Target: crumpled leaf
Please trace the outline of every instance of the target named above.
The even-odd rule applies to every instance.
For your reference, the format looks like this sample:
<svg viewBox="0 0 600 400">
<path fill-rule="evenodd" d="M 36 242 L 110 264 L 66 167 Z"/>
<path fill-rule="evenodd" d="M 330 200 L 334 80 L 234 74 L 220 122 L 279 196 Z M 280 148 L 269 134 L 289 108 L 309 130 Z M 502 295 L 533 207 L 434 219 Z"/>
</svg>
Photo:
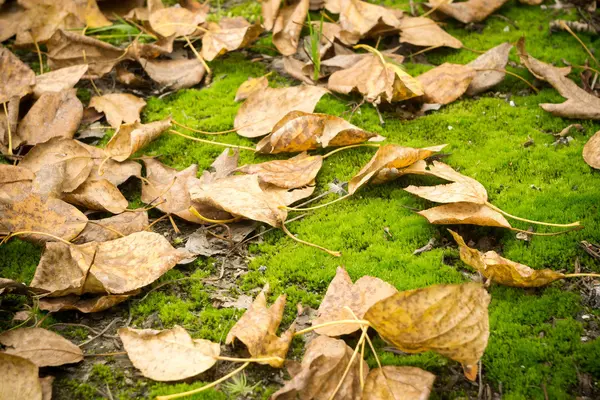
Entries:
<svg viewBox="0 0 600 400">
<path fill-rule="evenodd" d="M 202 38 L 202 56 L 205 60 L 210 61 L 225 53 L 245 47 L 256 40 L 262 31 L 260 24 L 251 24 L 242 17 L 237 17 L 233 18 L 224 18 L 218 23 L 209 23 L 207 31 Z"/>
<path fill-rule="evenodd" d="M 320 148 L 357 144 L 367 141 L 380 141 L 384 138 L 374 133 L 364 131 L 341 118 L 327 114 L 307 113 L 300 111 L 292 111 L 275 124 L 271 134 L 262 139 L 257 145 L 257 152 L 274 154 L 288 152 L 298 152 Z"/>
<path fill-rule="evenodd" d="M 43 94 L 36 102 L 20 123 L 18 129 L 18 133 L 19 137 L 30 145 L 34 145 L 46 142 L 53 138 L 64 138 L 71 139 L 75 134 L 83 116 L 83 107 L 79 99 L 77 98 L 75 89 L 67 89 L 60 92 L 52 92 Z"/>
<path fill-rule="evenodd" d="M 418 212 L 418 213 L 426 218 L 431 224 L 468 224 L 482 226 L 489 226 L 506 228 L 510 229 L 511 225 L 502 214 L 485 205 L 463 202 L 446 204 Z"/>
<path fill-rule="evenodd" d="M 585 145 L 583 149 L 583 157 L 585 162 L 593 168 L 600 169 L 600 130 L 591 137 Z"/>
<path fill-rule="evenodd" d="M 9 201 L 17 201 L 28 195 L 31 190 L 31 187 L 34 176 L 33 172 L 26 168 L 20 166 L 16 166 L 8 164 L 0 164 L 0 201 L 4 200 Z"/>
<path fill-rule="evenodd" d="M 74 87 L 88 70 L 88 64 L 80 64 L 58 69 L 54 71 L 48 72 L 37 76 L 35 84 L 33 88 L 33 94 L 36 99 L 47 93 L 57 93 Z"/>
<path fill-rule="evenodd" d="M 269 290 L 268 286 L 260 292 L 250 307 L 231 329 L 226 338 L 225 344 L 232 344 L 236 339 L 245 344 L 249 352 L 252 357 L 280 357 L 281 360 L 260 361 L 259 364 L 267 364 L 278 369 L 282 366 L 295 331 L 295 325 L 291 325 L 279 338 L 276 333 L 282 319 L 286 300 L 286 295 L 280 295 L 275 302 L 267 309 L 267 303 L 266 294 Z"/>
<path fill-rule="evenodd" d="M 477 373 L 477 365 L 487 345 L 489 334 L 488 305 L 490 301 L 490 296 L 481 285 L 473 283 L 455 285 L 436 285 L 424 288 L 400 292 L 376 303 L 367 312 L 364 317 L 378 333 L 383 338 L 401 350 L 408 353 L 418 353 L 431 350 L 462 363 L 467 378 L 475 380 Z"/>
<path fill-rule="evenodd" d="M 402 11 L 389 9 L 378 5 L 359 0 L 340 0 L 339 5 L 340 9 L 339 14 L 339 24 L 341 28 L 341 33 L 340 38 L 342 42 L 348 45 L 356 44 L 362 38 L 366 38 L 378 36 L 384 31 L 387 35 L 397 32 L 402 16 Z"/>
<path fill-rule="evenodd" d="M 175 36 L 173 37 L 188 36 L 194 34 L 197 30 L 197 26 L 206 22 L 206 13 L 202 12 L 194 12 L 182 7 L 170 7 L 156 10 L 149 15 L 149 22 L 151 27 L 155 32 L 164 37 Z"/>
<path fill-rule="evenodd" d="M 322 166 L 323 160 L 322 156 L 311 156 L 304 152 L 294 157 L 286 160 L 278 160 L 270 161 L 258 164 L 250 164 L 237 168 L 235 171 L 250 175 L 256 175 L 260 178 L 261 182 L 272 184 L 282 188 L 291 189 L 305 186 L 313 182 Z"/>
<path fill-rule="evenodd" d="M 375 49 L 365 45 L 359 45 L 374 54 L 362 59 L 350 68 L 334 72 L 330 77 L 328 83 L 328 88 L 333 91 L 345 94 L 356 91 L 362 94 L 367 101 L 376 103 L 385 102 L 394 102 L 409 99 L 423 94 L 423 90 L 419 81 L 409 75 L 394 63 L 386 61 L 383 55 Z"/>
<path fill-rule="evenodd" d="M 77 205 L 91 210 L 106 211 L 116 214 L 124 212 L 128 205 L 128 201 L 114 184 L 105 179 L 99 180 L 87 180 L 75 190 L 62 196 L 63 200 L 71 204 Z"/>
<path fill-rule="evenodd" d="M 481 22 L 507 2 L 507 0 L 470 0 L 459 2 L 450 2 L 446 0 L 430 0 L 430 5 L 439 11 L 454 18 L 459 21 L 465 24 L 468 24 L 472 22 Z"/>
<path fill-rule="evenodd" d="M 5 103 L 15 96 L 20 98 L 31 92 L 36 80 L 35 73 L 7 48 L 0 47 L 0 103 Z"/>
<path fill-rule="evenodd" d="M 504 70 L 508 62 L 509 54 L 513 44 L 507 42 L 497 46 L 489 50 L 466 65 L 476 70 L 476 74 L 469 86 L 466 93 L 471 96 L 481 93 L 502 82 L 506 74 L 504 72 L 495 70 Z"/>
<path fill-rule="evenodd" d="M 467 89 L 476 75 L 475 70 L 468 66 L 457 64 L 445 63 L 416 77 L 421 84 L 424 92 L 423 100 L 428 103 L 443 104 L 448 104 L 456 100 L 465 93 Z"/>
<path fill-rule="evenodd" d="M 171 126 L 171 117 L 165 119 L 160 121 L 151 122 L 147 124 L 141 124 L 137 122 L 130 124 L 121 125 L 115 134 L 107 144 L 105 148 L 106 154 L 115 161 L 122 162 L 126 160 L 137 151 L 144 147 L 160 135 L 160 134 Z"/>
<path fill-rule="evenodd" d="M 287 56 L 295 54 L 297 50 L 300 36 L 304 22 L 308 13 L 309 5 L 309 0 L 298 0 L 297 2 L 287 5 L 280 9 L 273 28 L 273 43 L 277 49 L 282 55 Z"/>
<path fill-rule="evenodd" d="M 206 72 L 204 65 L 197 58 L 187 59 L 165 60 L 154 60 L 142 58 L 139 61 L 145 71 L 151 79 L 166 89 L 176 90 L 193 87 L 201 82 Z"/>
<path fill-rule="evenodd" d="M 459 247 L 461 260 L 479 272 L 486 278 L 497 283 L 508 286 L 529 288 L 545 286 L 557 280 L 565 278 L 565 275 L 559 272 L 548 269 L 535 270 L 527 266 L 507 259 L 502 257 L 495 251 L 490 251 L 483 253 L 468 246 L 460 235 L 453 231 L 449 230 Z"/>
<path fill-rule="evenodd" d="M 380 147 L 376 153 L 372 158 L 348 183 L 348 191 L 350 194 L 354 193 L 371 179 L 376 183 L 381 183 L 386 182 L 392 179 L 392 174 L 389 170 L 401 170 L 442 150 L 447 145 L 442 145 L 420 149 L 418 149 L 391 144 L 387 144 Z"/>
<path fill-rule="evenodd" d="M 20 329 L 10 330 L 0 334 L 0 343 L 5 346 L 3 352 L 27 359 L 39 367 L 56 366 L 78 362 L 83 360 L 83 354 L 80 348 L 58 334 L 42 328 L 18 328 Z"/>
<path fill-rule="evenodd" d="M 220 345 L 204 339 L 193 339 L 185 329 L 175 324 L 173 329 L 163 330 L 120 328 L 118 333 L 129 358 L 135 367 L 141 371 L 143 376 L 156 381 L 174 381 L 194 377 L 209 369 L 215 364 L 220 353 Z"/>
<path fill-rule="evenodd" d="M 117 232 L 126 236 L 144 230 L 148 225 L 148 212 L 127 212 L 114 216 L 93 221 L 93 222 L 88 221 L 87 225 L 74 242 L 80 244 L 91 242 L 104 242 L 122 237 Z"/>
<path fill-rule="evenodd" d="M 38 367 L 29 360 L 16 356 L 0 352 L 0 375 L 3 379 L 2 387 L 0 385 L 0 398 L 5 399 L 17 399 L 42 400 L 42 389 L 40 381 L 38 377 L 39 371 Z"/>
<path fill-rule="evenodd" d="M 230 252 L 233 245 L 238 244 L 250 234 L 256 230 L 258 224 L 252 221 L 242 221 L 240 222 L 227 224 L 227 228 L 222 228 L 220 233 L 218 230 L 216 233 L 223 236 L 217 237 L 209 233 L 210 231 L 202 226 L 193 233 L 189 235 L 184 248 L 195 257 L 188 260 L 191 262 L 199 255 L 209 257 L 219 254 L 226 254 Z M 249 298 L 248 305 L 252 302 L 252 298 L 248 296 L 244 296 Z"/>
<path fill-rule="evenodd" d="M 568 100 L 559 104 L 540 104 L 540 107 L 556 116 L 567 118 L 588 119 L 600 119 L 600 98 L 593 95 L 578 86 L 570 79 L 566 77 L 571 71 L 571 67 L 567 67 L 559 68 L 540 61 L 526 53 L 524 38 L 521 38 L 517 44 L 520 60 L 536 78 L 547 81 L 558 91 L 561 96 Z"/>
<path fill-rule="evenodd" d="M 252 93 L 238 111 L 234 123 L 234 127 L 239 135 L 250 138 L 263 136 L 270 132 L 277 123 L 291 111 L 299 111 L 307 113 L 311 113 L 322 96 L 329 91 L 319 87 L 304 85 L 282 88 L 267 88 L 263 91 Z"/>
<path fill-rule="evenodd" d="M 403 400 L 428 400 L 435 380 L 435 375 L 416 367 L 396 366 L 384 366 L 384 367 L 371 370 L 366 379 L 362 394 L 362 400 L 395 400 L 400 398 Z"/>
<path fill-rule="evenodd" d="M 52 312 L 75 310 L 84 313 L 91 313 L 104 311 L 128 299 L 133 294 L 129 294 L 125 295 L 107 295 L 88 298 L 81 298 L 75 295 L 71 295 L 53 298 L 41 298 L 39 301 L 39 306 L 40 310 Z"/>
<path fill-rule="evenodd" d="M 259 91 L 265 90 L 268 86 L 269 82 L 266 76 L 264 76 L 257 78 L 249 78 L 248 80 L 241 84 L 236 93 L 234 101 L 238 102 L 246 99 L 253 93 Z"/>
<path fill-rule="evenodd" d="M 462 42 L 449 34 L 445 31 L 434 21 L 425 17 L 405 17 L 400 20 L 400 42 L 424 47 L 441 46 L 455 48 L 457 49 L 462 47 Z"/>
<path fill-rule="evenodd" d="M 350 348 L 343 340 L 330 338 L 326 336 L 318 336 L 307 345 L 301 364 L 290 363 L 287 370 L 293 378 L 272 396 L 272 400 L 290 400 L 299 398 L 308 400 L 327 399 L 332 395 L 345 370 L 351 359 L 354 349 Z M 348 373 L 333 400 L 356 399 L 361 398 L 360 368 L 363 367 L 363 376 L 367 376 L 369 369 L 366 363 L 360 363 L 359 357 L 356 357 Z"/>
<path fill-rule="evenodd" d="M 393 286 L 380 279 L 368 276 L 364 276 L 360 278 L 353 284 L 351 279 L 345 269 L 338 267 L 335 276 L 328 287 L 327 291 L 319 307 L 317 318 L 312 321 L 313 326 L 329 322 L 343 320 L 351 320 L 356 318 L 362 319 L 369 308 L 380 300 L 384 299 L 398 292 Z M 314 331 L 320 335 L 335 336 L 339 336 L 352 333 L 360 329 L 359 324 L 341 324 L 318 328 Z M 349 307 L 352 312 L 345 308 Z"/>
<path fill-rule="evenodd" d="M 98 111 L 104 113 L 109 124 L 114 128 L 119 128 L 122 123 L 131 124 L 140 121 L 140 113 L 147 103 L 142 99 L 129 93 L 113 93 L 92 97 L 88 106 L 94 108 Z"/>
</svg>

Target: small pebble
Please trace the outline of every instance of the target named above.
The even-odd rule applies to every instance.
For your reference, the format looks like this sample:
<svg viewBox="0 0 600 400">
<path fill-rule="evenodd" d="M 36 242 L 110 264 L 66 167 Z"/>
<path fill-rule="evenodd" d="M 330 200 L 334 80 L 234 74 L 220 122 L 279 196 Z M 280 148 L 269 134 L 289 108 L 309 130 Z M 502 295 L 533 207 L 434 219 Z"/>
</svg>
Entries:
<svg viewBox="0 0 600 400">
<path fill-rule="evenodd" d="M 454 128 L 452 126 L 448 126 L 448 130 L 452 130 Z"/>
<path fill-rule="evenodd" d="M 591 316 L 587 314 L 583 314 L 581 318 L 585 320 L 587 320 L 591 318 Z"/>
<path fill-rule="evenodd" d="M 589 337 L 585 336 L 582 336 L 581 338 L 581 342 L 585 342 L 589 341 Z"/>
</svg>

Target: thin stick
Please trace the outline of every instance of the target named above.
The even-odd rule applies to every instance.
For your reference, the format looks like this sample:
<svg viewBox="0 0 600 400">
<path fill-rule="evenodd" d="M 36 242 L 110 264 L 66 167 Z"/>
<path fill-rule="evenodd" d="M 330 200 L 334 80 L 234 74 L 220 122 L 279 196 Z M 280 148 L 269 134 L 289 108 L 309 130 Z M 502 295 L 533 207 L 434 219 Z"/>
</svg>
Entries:
<svg viewBox="0 0 600 400">
<path fill-rule="evenodd" d="M 363 320 L 358 320 L 344 320 L 332 321 L 320 324 L 295 332 L 293 336 L 299 336 L 320 328 L 330 326 L 344 324 L 357 324 L 363 326 L 370 326 L 369 321 Z"/>
<path fill-rule="evenodd" d="M 288 236 L 292 239 L 302 244 L 319 249 L 333 256 L 337 257 L 341 257 L 341 253 L 337 251 L 333 251 L 325 248 L 316 244 L 305 241 L 300 239 L 296 237 L 289 231 L 285 225 L 286 224 L 282 224 L 281 227 L 284 232 Z"/>
<path fill-rule="evenodd" d="M 89 357 L 98 356 L 98 357 L 103 356 L 112 356 L 121 355 L 125 355 L 128 353 L 124 351 L 120 351 L 122 352 L 103 353 L 91 354 L 84 354 L 85 357 Z"/>
<path fill-rule="evenodd" d="M 596 74 L 600 74 L 600 71 L 596 69 L 586 66 L 572 65 L 573 67 L 582 69 L 586 70 L 590 70 L 595 72 Z"/>
<path fill-rule="evenodd" d="M 16 232 L 8 234 L 7 238 L 10 238 L 21 235 L 32 234 L 47 236 L 64 243 L 68 245 L 72 245 L 72 243 L 64 239 L 49 233 L 37 231 L 18 231 L 20 232 Z"/>
<path fill-rule="evenodd" d="M 333 400 L 334 399 L 342 384 L 349 372 L 353 362 L 356 357 L 358 353 L 359 348 L 362 342 L 364 342 L 366 334 L 366 330 L 363 330 L 361 336 L 357 345 L 354 350 L 354 351 L 342 376 L 336 387 L 331 395 L 330 394 L 329 400 Z"/>
<path fill-rule="evenodd" d="M 327 203 L 322 204 L 317 206 L 305 208 L 296 208 L 292 207 L 282 206 L 281 207 L 291 211 L 308 211 L 317 209 L 322 208 L 335 203 L 339 201 L 343 200 L 353 195 L 349 193 L 332 201 Z"/>
<path fill-rule="evenodd" d="M 370 144 L 366 143 L 364 144 L 360 144 L 352 145 L 341 147 L 338 148 L 329 152 L 322 156 L 323 160 L 330 156 L 338 152 L 343 151 L 347 149 L 361 147 L 376 147 L 378 148 L 382 146 L 378 144 Z"/>
<path fill-rule="evenodd" d="M 117 230 L 108 226 L 103 225 L 97 222 L 92 220 L 88 220 L 87 222 L 101 227 L 110 231 L 120 236 L 120 237 L 124 237 L 127 236 Z"/>
<path fill-rule="evenodd" d="M 595 62 L 598 66 L 600 64 L 598 61 L 588 48 L 584 43 L 571 29 L 563 20 L 559 20 L 559 24 L 560 24 L 562 28 L 569 32 L 581 45 L 589 55 Z"/>
<path fill-rule="evenodd" d="M 484 54 L 486 51 L 472 49 L 467 47 L 463 45 L 462 48 L 469 51 L 473 52 L 477 54 Z"/>
<path fill-rule="evenodd" d="M 485 204 L 492 209 L 508 217 L 519 221 L 526 222 L 539 225 L 555 227 L 573 227 L 580 226 L 579 220 L 573 223 L 567 224 L 561 224 L 549 223 L 531 220 L 515 216 L 508 213 L 488 202 Z"/>
<path fill-rule="evenodd" d="M 245 125 L 241 127 L 223 131 L 211 132 L 198 130 L 187 126 L 180 123 L 176 121 L 172 120 L 172 123 L 181 127 L 188 130 L 198 133 L 210 135 L 218 135 L 236 132 L 241 129 L 251 126 L 257 123 L 263 121 L 254 122 L 250 124 Z"/>
<path fill-rule="evenodd" d="M 224 224 L 234 222 L 239 220 L 240 218 L 239 217 L 235 217 L 230 219 L 224 220 L 218 220 L 210 219 L 201 215 L 194 206 L 190 206 L 189 211 L 191 213 L 198 218 L 206 222 L 212 223 L 215 224 Z"/>
<path fill-rule="evenodd" d="M 213 358 L 223 361 L 240 362 L 254 362 L 275 361 L 282 362 L 285 360 L 280 357 L 276 356 L 271 357 L 245 358 L 226 357 L 224 356 L 218 356 Z"/>
<path fill-rule="evenodd" d="M 413 57 L 420 54 L 442 47 L 441 45 L 437 45 L 435 46 L 431 46 L 424 49 L 422 49 L 416 52 L 409 55 L 408 57 L 412 58 Z"/>
<path fill-rule="evenodd" d="M 134 209 L 125 209 L 126 212 L 143 212 L 148 211 L 157 207 L 162 204 L 166 202 L 166 201 L 163 200 L 163 201 L 157 203 L 151 206 L 142 208 Z"/>
<path fill-rule="evenodd" d="M 95 329 L 83 324 L 71 323 L 55 323 L 51 325 L 46 328 L 49 329 L 56 326 L 78 327 L 82 327 L 87 329 L 94 334 L 98 334 L 98 331 L 96 330 Z"/>
<path fill-rule="evenodd" d="M 186 40 L 188 45 L 197 58 L 203 65 L 206 70 L 208 75 L 209 75 L 213 74 L 210 68 L 207 64 L 206 62 L 197 51 L 190 41 L 188 37 L 184 35 L 184 37 Z"/>
<path fill-rule="evenodd" d="M 9 155 L 13 155 L 12 148 L 12 135 L 9 117 L 6 102 L 4 102 L 3 105 L 4 111 L 6 118 L 7 127 L 8 139 L 8 151 Z"/>
<path fill-rule="evenodd" d="M 363 369 L 364 361 L 365 345 L 365 341 L 363 341 L 361 347 L 360 361 L 359 370 L 359 378 L 360 382 L 361 390 L 364 390 L 365 383 L 364 380 L 364 373 Z"/>
<path fill-rule="evenodd" d="M 114 323 L 121 320 L 121 318 L 116 318 L 108 324 L 102 331 L 93 337 L 79 344 L 78 346 L 81 347 L 93 341 L 104 334 L 105 333 L 114 325 Z"/>
<path fill-rule="evenodd" d="M 578 226 L 570 229 L 557 232 L 547 233 L 542 233 L 529 231 L 511 227 L 510 230 L 534 236 L 556 236 L 570 232 L 578 230 L 583 229 L 583 226 Z"/>
<path fill-rule="evenodd" d="M 158 218 L 150 224 L 143 230 L 146 231 L 147 231 L 153 226 L 162 220 L 163 220 L 169 217 L 169 214 L 166 214 Z"/>
<path fill-rule="evenodd" d="M 237 148 L 247 150 L 254 152 L 256 152 L 257 151 L 253 148 L 245 146 L 230 144 L 206 140 L 183 134 L 177 131 L 171 129 L 166 132 L 173 134 L 195 141 L 199 142 L 226 147 Z"/>
<path fill-rule="evenodd" d="M 91 77 L 89 80 L 93 88 L 97 95 L 97 96 L 101 96 L 102 94 L 100 90 L 97 87 L 93 79 Z"/>
<path fill-rule="evenodd" d="M 487 68 L 483 69 L 476 69 L 476 71 L 495 71 L 505 73 L 519 79 L 525 83 L 537 93 L 540 91 L 536 88 L 529 82 L 524 78 L 517 74 L 512 72 L 505 69 Z"/>
<path fill-rule="evenodd" d="M 590 273 L 575 273 L 573 274 L 568 274 L 564 276 L 565 278 L 578 277 L 593 277 L 600 278 L 600 274 Z"/>
<path fill-rule="evenodd" d="M 247 362 L 235 370 L 226 375 L 219 379 L 207 385 L 200 388 L 185 392 L 164 396 L 157 396 L 155 400 L 170 400 L 179 398 L 187 396 L 198 393 L 213 387 L 230 378 L 245 369 L 245 368 L 251 363 Z"/>
<path fill-rule="evenodd" d="M 181 234 L 181 232 L 175 222 L 171 214 L 168 214 L 168 217 L 171 224 L 176 234 Z"/>
</svg>

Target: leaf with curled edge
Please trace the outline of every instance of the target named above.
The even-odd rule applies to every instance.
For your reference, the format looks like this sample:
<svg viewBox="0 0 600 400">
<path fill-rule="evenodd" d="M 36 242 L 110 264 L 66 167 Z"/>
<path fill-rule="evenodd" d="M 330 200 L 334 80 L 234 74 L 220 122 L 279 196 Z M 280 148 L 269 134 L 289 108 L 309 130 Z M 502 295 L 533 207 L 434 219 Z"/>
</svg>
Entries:
<svg viewBox="0 0 600 400">
<path fill-rule="evenodd" d="M 339 24 L 341 28 L 340 40 L 347 45 L 351 45 L 355 44 L 362 38 L 378 37 L 384 34 L 392 34 L 398 31 L 399 26 L 403 16 L 402 11 L 388 8 L 379 5 L 357 0 L 339 0 Z"/>
<path fill-rule="evenodd" d="M 192 87 L 200 83 L 206 74 L 206 70 L 203 63 L 195 57 L 188 59 L 153 59 L 139 58 L 138 60 L 144 70 L 150 78 L 162 87 L 173 91 Z"/>
<path fill-rule="evenodd" d="M 311 184 L 315 179 L 323 164 L 323 160 L 322 156 L 313 156 L 309 155 L 305 152 L 286 160 L 277 160 L 256 164 L 248 164 L 238 168 L 234 171 L 250 175 L 257 175 L 262 182 L 271 184 L 281 188 L 292 189 L 305 186 Z"/>
<path fill-rule="evenodd" d="M 39 306 L 40 310 L 52 312 L 65 311 L 79 311 L 83 313 L 92 313 L 104 311 L 116 305 L 125 301 L 140 291 L 124 295 L 103 295 L 92 297 L 87 297 L 83 298 L 75 295 L 70 295 L 59 297 L 47 297 L 39 299 Z"/>
<path fill-rule="evenodd" d="M 465 93 L 476 75 L 475 70 L 469 66 L 457 64 L 445 63 L 416 77 L 421 84 L 424 92 L 423 101 L 434 104 L 448 104 L 456 100 Z"/>
<path fill-rule="evenodd" d="M 290 56 L 296 53 L 298 47 L 301 31 L 309 9 L 309 0 L 299 0 L 291 4 L 287 5 L 280 9 L 273 27 L 273 43 L 279 52 L 285 56 Z"/>
<path fill-rule="evenodd" d="M 107 144 L 105 148 L 106 154 L 115 161 L 122 162 L 126 160 L 139 150 L 148 144 L 171 126 L 171 118 L 169 117 L 163 120 L 143 124 L 137 123 L 121 125 L 115 134 Z"/>
<path fill-rule="evenodd" d="M 105 179 L 98 180 L 87 180 L 72 192 L 64 194 L 61 199 L 71 204 L 86 208 L 89 210 L 102 211 L 106 211 L 115 214 L 119 214 L 125 211 L 128 205 L 128 201 L 114 184 Z"/>
<path fill-rule="evenodd" d="M 425 400 L 429 398 L 436 377 L 431 373 L 415 367 L 401 366 L 384 366 L 384 367 L 371 370 L 366 379 L 362 394 L 362 400 Z"/>
<path fill-rule="evenodd" d="M 88 223 L 84 230 L 80 233 L 74 241 L 77 244 L 82 244 L 90 242 L 103 242 L 120 238 L 121 234 L 126 236 L 146 229 L 148 225 L 148 213 L 145 211 L 141 212 L 126 212 L 110 217 L 92 221 Z"/>
<path fill-rule="evenodd" d="M 83 360 L 83 354 L 80 348 L 58 334 L 42 328 L 18 328 L 20 329 L 10 330 L 0 334 L 0 343 L 5 346 L 4 353 L 22 357 L 34 363 L 39 367 L 56 366 L 78 362 Z"/>
<path fill-rule="evenodd" d="M 597 169 L 600 169 L 600 131 L 598 131 L 587 141 L 583 149 L 583 153 L 582 153 L 584 161 L 590 166 Z"/>
<path fill-rule="evenodd" d="M 116 129 L 120 127 L 122 123 L 131 124 L 140 121 L 140 113 L 147 103 L 142 99 L 129 93 L 111 93 L 106 95 L 92 97 L 90 101 L 89 106 L 104 114 L 109 124 Z"/>
<path fill-rule="evenodd" d="M 448 47 L 458 49 L 462 47 L 462 42 L 449 34 L 445 31 L 434 21 L 429 18 L 423 17 L 410 17 L 406 16 L 400 20 L 400 43 L 408 43 L 416 46 L 429 47 Z"/>
<path fill-rule="evenodd" d="M 471 96 L 481 93 L 502 82 L 506 74 L 503 71 L 508 63 L 509 55 L 513 45 L 507 42 L 494 47 L 478 57 L 466 65 L 476 70 L 476 74 L 469 86 L 466 93 Z"/>
<path fill-rule="evenodd" d="M 0 47 L 0 103 L 8 102 L 11 98 L 15 96 L 19 98 L 23 97 L 31 92 L 36 80 L 35 73 L 15 55 L 5 47 Z"/>
<path fill-rule="evenodd" d="M 228 52 L 234 51 L 247 46 L 258 39 L 263 30 L 261 24 L 250 24 L 247 20 L 242 17 L 237 17 L 233 18 L 224 18 L 218 23 L 208 23 L 208 29 L 204 34 L 202 38 L 202 56 L 205 60 L 210 61 Z"/>
<path fill-rule="evenodd" d="M 0 375 L 3 381 L 0 390 L 0 395 L 6 399 L 19 399 L 42 400 L 42 388 L 40 380 L 38 377 L 39 369 L 34 363 L 24 358 L 0 352 Z"/>
<path fill-rule="evenodd" d="M 172 36 L 177 37 L 193 35 L 198 29 L 198 25 L 203 24 L 206 20 L 207 13 L 203 10 L 194 11 L 181 7 L 171 7 L 154 10 L 149 16 L 149 24 L 153 31 L 164 37 L 168 37 Z"/>
<path fill-rule="evenodd" d="M 467 24 L 474 22 L 480 22 L 484 20 L 508 1 L 509 0 L 470 0 L 458 2 L 450 2 L 446 0 L 430 0 L 430 5 L 440 12 L 452 17 L 461 22 Z"/>
<path fill-rule="evenodd" d="M 264 76 L 257 78 L 250 78 L 246 81 L 241 84 L 238 89 L 236 93 L 234 101 L 238 102 L 246 99 L 253 93 L 257 91 L 261 91 L 267 88 L 269 84 L 268 80 L 266 76 Z"/>
<path fill-rule="evenodd" d="M 463 202 L 446 204 L 418 212 L 418 213 L 426 218 L 431 224 L 468 224 L 473 225 L 499 227 L 511 229 L 512 227 L 502 214 L 485 205 Z"/>
<path fill-rule="evenodd" d="M 36 76 L 36 82 L 33 88 L 33 97 L 38 98 L 47 93 L 54 93 L 73 88 L 88 70 L 88 64 L 81 64 L 79 65 L 75 65 L 70 67 L 62 68 Z"/>
</svg>

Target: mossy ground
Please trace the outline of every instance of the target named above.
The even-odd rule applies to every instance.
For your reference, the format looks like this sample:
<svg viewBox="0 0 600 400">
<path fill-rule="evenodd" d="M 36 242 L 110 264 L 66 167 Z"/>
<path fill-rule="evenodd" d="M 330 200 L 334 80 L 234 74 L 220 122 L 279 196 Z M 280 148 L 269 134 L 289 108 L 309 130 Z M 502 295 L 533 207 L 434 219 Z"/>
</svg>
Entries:
<svg viewBox="0 0 600 400">
<path fill-rule="evenodd" d="M 585 164 L 580 154 L 586 141 L 600 126 L 584 120 L 585 133 L 576 133 L 570 146 L 552 147 L 553 138 L 546 132 L 558 132 L 573 121 L 553 117 L 538 107 L 539 103 L 562 102 L 562 98 L 548 86 L 535 95 L 522 81 L 509 76 L 494 91 L 504 95 L 484 94 L 480 98 L 460 100 L 426 116 L 411 120 L 402 120 L 394 107 L 383 111 L 385 126 L 381 126 L 375 109 L 365 104 L 351 117 L 354 125 L 387 136 L 387 142 L 419 147 L 448 143 L 446 162 L 485 185 L 492 203 L 513 214 L 537 220 L 565 223 L 580 220 L 586 229 L 558 237 L 535 237 L 531 242 L 517 241 L 513 233 L 499 229 L 460 227 L 460 232 L 475 241 L 486 236 L 498 243 L 505 257 L 538 268 L 572 271 L 577 258 L 583 270 L 599 272 L 600 268 L 577 244 L 582 240 L 600 243 L 600 175 Z M 431 237 L 449 240 L 444 226 L 432 226 L 412 211 L 433 205 L 402 191 L 403 186 L 424 181 L 418 178 L 405 178 L 388 184 L 363 188 L 352 198 L 318 210 L 289 225 L 290 230 L 303 239 L 343 252 L 339 260 L 292 241 L 278 230 L 265 234 L 261 243 L 250 246 L 249 273 L 238 279 L 240 293 L 269 283 L 275 296 L 285 292 L 289 300 L 284 324 L 292 321 L 297 303 L 317 308 L 338 264 L 345 267 L 354 280 L 365 274 L 382 278 L 403 291 L 435 284 L 465 282 L 465 267 L 458 259 L 458 251 L 441 247 L 414 257 L 413 251 L 427 243 Z M 585 308 L 572 282 L 558 282 L 545 289 L 529 290 L 492 286 L 490 312 L 491 338 L 482 362 L 485 379 L 497 393 L 501 388 L 505 399 L 569 399 L 578 394 L 578 373 L 587 373 L 600 380 L 600 341 L 581 342 L 587 326 L 580 316 L 584 313 L 600 314 Z M 242 312 L 212 307 L 207 288 L 199 279 L 215 272 L 212 259 L 174 269 L 156 284 L 187 276 L 198 278 L 160 288 L 142 300 L 143 294 L 131 302 L 133 325 L 137 326 L 154 313 L 165 328 L 180 324 L 194 335 L 219 342 Z M 269 71 L 264 65 L 236 52 L 211 63 L 215 75 L 209 87 L 179 91 L 164 98 L 150 98 L 142 119 L 147 122 L 171 115 L 176 121 L 207 131 L 231 130 L 239 104 L 232 101 L 237 87 L 249 77 L 258 77 Z M 567 32 L 548 34 L 548 22 L 555 18 L 576 19 L 576 11 L 557 11 L 522 5 L 512 0 L 497 12 L 517 24 L 518 30 L 504 19 L 491 16 L 483 23 L 481 32 L 470 31 L 450 20 L 445 28 L 471 49 L 482 50 L 526 36 L 528 52 L 544 61 L 560 63 L 564 59 L 574 65 L 583 65 L 588 55 Z M 142 151 L 180 170 L 195 162 L 202 169 L 207 168 L 223 148 L 196 143 L 174 135 L 164 134 Z M 40 248 L 15 239 L 0 248 L 0 276 L 29 282 L 40 256 Z M 353 149 L 329 157 L 318 177 L 317 194 L 325 191 L 333 180 L 347 181 L 373 154 L 372 149 Z M 89 382 L 66 381 L 62 383 L 72 386 L 72 398 L 94 398 L 106 384 L 123 399 L 142 392 L 119 383 L 118 368 L 110 362 L 95 368 Z M 380 351 L 384 364 L 418 366 L 437 374 L 443 383 L 458 365 L 432 353 L 407 356 Z M 467 63 L 478 55 L 470 51 L 440 49 L 426 53 L 430 65 L 405 63 L 406 70 L 415 75 L 444 62 Z M 351 103 L 359 99 L 327 95 L 318 103 L 316 111 L 350 118 Z M 148 397 L 195 388 L 202 383 L 172 385 L 149 383 Z M 254 2 L 220 10 L 223 15 L 256 16 L 260 9 Z M 218 136 L 218 141 L 252 146 L 253 142 L 233 134 Z M 242 150 L 241 164 L 270 159 Z M 269 36 L 255 44 L 254 51 L 262 53 L 273 47 Z M 434 394 L 439 398 L 457 398 L 464 394 L 460 388 Z M 583 34 L 579 35 L 591 49 L 600 48 L 600 39 Z M 286 86 L 293 82 L 276 74 L 270 78 L 273 86 Z M 225 395 L 214 390 L 195 398 L 226 399 Z M 508 69 L 533 82 L 526 69 L 513 66 Z M 385 0 L 385 5 L 406 9 L 408 4 Z M 13 307 L 19 300 L 8 296 L 1 304 Z M 261 388 L 257 396 L 266 397 L 275 387 Z M 11 314 L 1 313 L 3 326 L 8 327 Z M 522 146 L 530 137 L 535 142 L 531 147 Z M 380 349 L 386 345 L 379 339 L 375 343 Z M 67 321 L 71 314 L 55 317 Z M 525 230 L 529 225 L 516 223 Z M 368 363 L 375 365 L 372 355 Z"/>
</svg>

